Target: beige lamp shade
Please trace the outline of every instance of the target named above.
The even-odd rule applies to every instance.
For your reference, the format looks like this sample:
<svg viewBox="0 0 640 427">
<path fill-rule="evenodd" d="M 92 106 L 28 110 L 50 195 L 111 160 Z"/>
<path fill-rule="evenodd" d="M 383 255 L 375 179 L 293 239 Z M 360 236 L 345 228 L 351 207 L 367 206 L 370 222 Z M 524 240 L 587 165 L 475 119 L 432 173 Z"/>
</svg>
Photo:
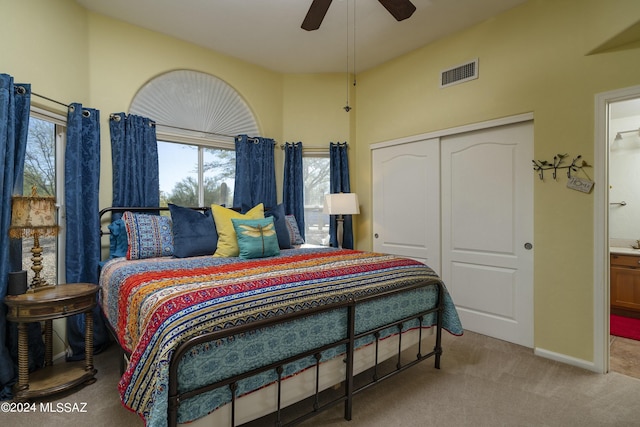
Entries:
<svg viewBox="0 0 640 427">
<path fill-rule="evenodd" d="M 325 195 L 323 209 L 323 213 L 333 215 L 351 215 L 360 213 L 357 194 L 353 193 L 336 193 Z"/>
<path fill-rule="evenodd" d="M 55 220 L 56 209 L 54 197 L 26 196 L 12 196 L 12 214 L 9 234 L 11 238 L 23 238 L 30 237 L 37 233 L 40 236 L 54 236 L 58 234 L 59 228 Z"/>
</svg>

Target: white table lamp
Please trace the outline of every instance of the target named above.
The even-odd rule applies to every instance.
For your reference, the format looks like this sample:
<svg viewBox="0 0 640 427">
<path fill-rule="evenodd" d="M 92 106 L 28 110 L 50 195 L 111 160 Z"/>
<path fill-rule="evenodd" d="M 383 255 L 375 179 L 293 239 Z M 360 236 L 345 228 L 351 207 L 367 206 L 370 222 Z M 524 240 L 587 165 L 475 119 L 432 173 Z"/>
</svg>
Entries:
<svg viewBox="0 0 640 427">
<path fill-rule="evenodd" d="M 337 231 L 338 247 L 342 248 L 344 228 L 344 220 L 343 215 L 360 214 L 358 198 L 355 193 L 334 193 L 325 195 L 323 209 L 323 213 L 331 215 L 337 215 Z"/>
</svg>

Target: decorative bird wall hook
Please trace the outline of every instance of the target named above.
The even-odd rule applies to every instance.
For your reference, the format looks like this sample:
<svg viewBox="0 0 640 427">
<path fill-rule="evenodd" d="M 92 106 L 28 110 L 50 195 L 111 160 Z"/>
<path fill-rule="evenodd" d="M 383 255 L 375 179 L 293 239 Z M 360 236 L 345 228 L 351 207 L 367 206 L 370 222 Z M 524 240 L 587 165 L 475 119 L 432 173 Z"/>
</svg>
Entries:
<svg viewBox="0 0 640 427">
<path fill-rule="evenodd" d="M 571 179 L 571 173 L 582 169 L 582 168 L 591 166 L 587 162 L 583 160 L 581 154 L 575 157 L 570 165 L 562 165 L 568 154 L 558 154 L 554 156 L 552 163 L 545 160 L 532 160 L 534 167 L 534 171 L 538 172 L 539 179 L 544 181 L 544 170 L 553 170 L 553 179 L 557 180 L 557 171 L 560 169 L 567 169 L 567 177 Z"/>
</svg>

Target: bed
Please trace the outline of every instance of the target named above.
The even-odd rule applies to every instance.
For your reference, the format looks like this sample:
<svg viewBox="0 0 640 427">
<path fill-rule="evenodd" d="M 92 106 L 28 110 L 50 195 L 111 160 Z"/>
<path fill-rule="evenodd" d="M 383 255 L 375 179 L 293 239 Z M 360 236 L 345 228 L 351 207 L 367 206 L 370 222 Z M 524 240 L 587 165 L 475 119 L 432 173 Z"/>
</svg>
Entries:
<svg viewBox="0 0 640 427">
<path fill-rule="evenodd" d="M 127 358 L 118 388 L 124 406 L 140 415 L 148 426 L 161 427 L 206 420 L 206 425 L 235 426 L 270 414 L 270 422 L 278 425 L 295 424 L 337 404 L 344 404 L 344 419 L 351 419 L 355 394 L 421 361 L 433 358 L 435 369 L 440 367 L 442 329 L 459 336 L 463 331 L 451 298 L 441 280 L 432 269 L 414 260 L 386 254 L 329 248 L 291 246 L 262 257 L 224 256 L 201 255 L 182 257 L 166 254 L 159 243 L 159 255 L 133 259 L 129 256 L 113 256 L 102 265 L 100 279 L 100 304 L 112 331 Z M 283 409 L 306 398 L 309 402 L 309 410 L 284 420 Z M 101 213 L 126 210 L 130 217 L 154 216 L 141 213 L 132 214 L 132 208 L 108 208 Z M 392 371 L 381 372 L 382 362 L 391 358 L 394 362 Z M 363 371 L 370 379 L 360 386 L 354 380 Z M 423 348 L 426 337 L 431 335 L 434 343 L 431 351 Z M 406 349 L 418 349 L 407 362 Z M 177 233 L 178 224 L 169 222 L 171 233 Z M 129 233 L 128 251 L 135 246 Z M 216 232 L 220 238 L 225 232 L 218 226 Z"/>
</svg>

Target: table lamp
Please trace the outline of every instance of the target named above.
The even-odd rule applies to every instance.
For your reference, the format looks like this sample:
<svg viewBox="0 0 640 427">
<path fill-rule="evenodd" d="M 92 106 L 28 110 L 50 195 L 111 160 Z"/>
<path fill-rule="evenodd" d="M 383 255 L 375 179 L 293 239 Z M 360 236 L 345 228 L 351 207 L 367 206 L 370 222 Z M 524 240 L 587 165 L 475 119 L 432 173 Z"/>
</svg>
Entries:
<svg viewBox="0 0 640 427">
<path fill-rule="evenodd" d="M 52 287 L 55 285 L 49 285 L 40 275 L 42 268 L 42 254 L 43 250 L 38 239 L 42 236 L 57 236 L 59 228 L 55 221 L 56 213 L 55 198 L 48 196 L 38 196 L 35 186 L 32 189 L 31 196 L 12 196 L 12 211 L 11 224 L 9 230 L 9 235 L 11 238 L 18 239 L 33 237 L 34 243 L 31 251 L 33 264 L 31 268 L 34 272 L 34 276 L 27 292 L 34 292 Z"/>
<path fill-rule="evenodd" d="M 360 213 L 358 199 L 356 193 L 334 193 L 325 195 L 323 209 L 323 213 L 333 215 L 337 215 L 337 231 L 338 247 L 342 248 L 344 228 L 344 220 L 343 215 L 351 215 Z"/>
</svg>

